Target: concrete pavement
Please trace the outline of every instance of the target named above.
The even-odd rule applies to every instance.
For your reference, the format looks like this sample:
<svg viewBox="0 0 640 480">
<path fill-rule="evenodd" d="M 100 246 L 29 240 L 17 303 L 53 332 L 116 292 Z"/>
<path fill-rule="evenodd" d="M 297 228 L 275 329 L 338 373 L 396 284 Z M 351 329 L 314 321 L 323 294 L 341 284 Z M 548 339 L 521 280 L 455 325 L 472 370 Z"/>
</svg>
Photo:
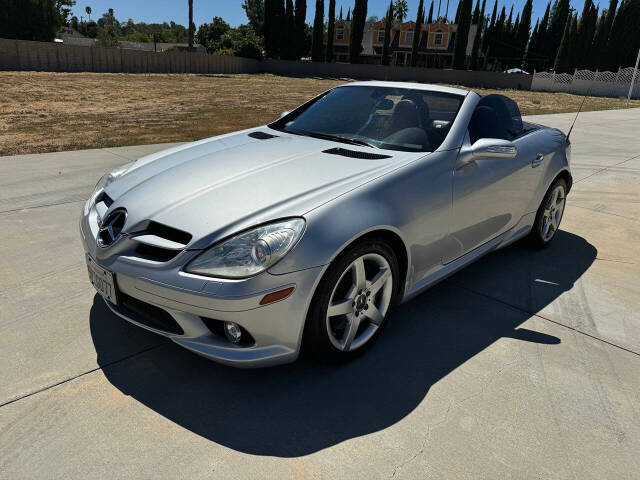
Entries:
<svg viewBox="0 0 640 480">
<path fill-rule="evenodd" d="M 548 250 L 534 252 L 518 245 L 496 252 L 399 308 L 378 344 L 359 360 L 343 367 L 324 367 L 303 362 L 265 370 L 245 371 L 218 366 L 111 315 L 88 283 L 76 224 L 82 203 L 103 171 L 167 146 L 143 146 L 0 158 L 0 478 L 387 478 L 638 478 L 640 474 L 640 141 L 640 110 L 581 113 L 572 135 L 574 184 L 559 234 Z M 534 121 L 568 130 L 573 114 L 532 117 Z"/>
</svg>

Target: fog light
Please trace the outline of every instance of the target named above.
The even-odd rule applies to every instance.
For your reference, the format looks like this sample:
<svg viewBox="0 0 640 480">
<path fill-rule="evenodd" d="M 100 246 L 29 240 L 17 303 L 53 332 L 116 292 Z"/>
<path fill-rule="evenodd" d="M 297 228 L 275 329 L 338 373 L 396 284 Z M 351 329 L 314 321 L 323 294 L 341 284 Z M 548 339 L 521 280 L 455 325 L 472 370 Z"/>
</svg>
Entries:
<svg viewBox="0 0 640 480">
<path fill-rule="evenodd" d="M 242 334 L 241 329 L 239 325 L 233 322 L 228 322 L 228 321 L 224 323 L 224 328 L 225 334 L 228 340 L 233 343 L 238 343 L 241 339 Z"/>
</svg>

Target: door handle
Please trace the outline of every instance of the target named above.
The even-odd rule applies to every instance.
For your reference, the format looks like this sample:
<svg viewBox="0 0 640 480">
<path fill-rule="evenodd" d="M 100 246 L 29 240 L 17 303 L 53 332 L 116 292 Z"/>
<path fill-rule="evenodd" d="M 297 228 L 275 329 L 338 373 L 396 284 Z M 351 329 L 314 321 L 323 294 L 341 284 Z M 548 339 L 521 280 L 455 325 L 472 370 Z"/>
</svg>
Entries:
<svg viewBox="0 0 640 480">
<path fill-rule="evenodd" d="M 536 157 L 532 162 L 532 167 L 534 168 L 538 166 L 542 163 L 544 159 L 544 155 L 540 153 L 539 152 L 536 156 Z"/>
</svg>

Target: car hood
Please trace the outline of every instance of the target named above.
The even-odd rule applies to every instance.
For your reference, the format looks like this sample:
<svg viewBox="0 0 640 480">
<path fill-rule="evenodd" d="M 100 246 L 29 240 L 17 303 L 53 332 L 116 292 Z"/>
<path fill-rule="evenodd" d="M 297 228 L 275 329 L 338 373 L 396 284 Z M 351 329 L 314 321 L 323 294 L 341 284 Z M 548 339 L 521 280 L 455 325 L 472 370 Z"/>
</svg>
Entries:
<svg viewBox="0 0 640 480">
<path fill-rule="evenodd" d="M 424 154 L 377 150 L 284 133 L 262 127 L 180 146 L 139 159 L 125 174 L 107 187 L 106 192 L 114 201 L 109 210 L 125 207 L 128 216 L 124 231 L 133 231 L 140 222 L 151 220 L 188 232 L 193 236 L 188 248 L 204 248 L 212 241 L 251 226 L 279 218 L 301 215 L 366 182 L 382 175 Z M 389 157 L 373 159 L 347 157 L 325 152 L 333 148 L 342 148 L 354 152 L 373 153 Z M 277 136 L 260 140 L 248 135 L 257 131 Z"/>
</svg>

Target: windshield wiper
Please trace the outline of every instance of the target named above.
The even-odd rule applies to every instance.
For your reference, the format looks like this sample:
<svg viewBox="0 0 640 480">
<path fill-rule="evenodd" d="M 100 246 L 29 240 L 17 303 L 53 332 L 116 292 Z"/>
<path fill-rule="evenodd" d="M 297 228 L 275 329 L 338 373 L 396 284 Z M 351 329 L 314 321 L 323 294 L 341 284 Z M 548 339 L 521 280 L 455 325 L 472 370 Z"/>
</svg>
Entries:
<svg viewBox="0 0 640 480">
<path fill-rule="evenodd" d="M 310 136 L 310 137 L 340 142 L 354 145 L 365 146 L 372 148 L 378 148 L 376 146 L 364 141 L 356 139 L 334 135 L 328 134 L 319 133 L 311 132 L 305 132 L 304 135 Z"/>
</svg>

